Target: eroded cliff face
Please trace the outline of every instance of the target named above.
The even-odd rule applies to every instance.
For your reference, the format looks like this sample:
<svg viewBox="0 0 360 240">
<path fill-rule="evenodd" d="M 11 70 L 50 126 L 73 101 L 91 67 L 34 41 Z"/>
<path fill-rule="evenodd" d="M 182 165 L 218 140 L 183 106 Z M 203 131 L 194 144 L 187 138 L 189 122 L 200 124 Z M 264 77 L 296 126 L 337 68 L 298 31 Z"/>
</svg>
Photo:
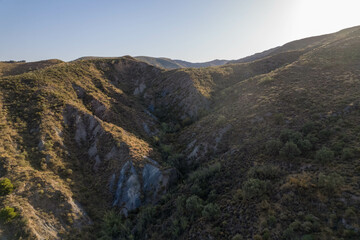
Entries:
<svg viewBox="0 0 360 240">
<path fill-rule="evenodd" d="M 84 152 L 87 156 L 82 158 L 82 161 L 87 161 L 86 165 L 92 168 L 95 177 L 107 187 L 108 191 L 104 191 L 112 197 L 112 206 L 118 207 L 123 214 L 127 215 L 128 211 L 134 210 L 146 203 L 155 203 L 166 190 L 171 182 L 169 174 L 172 173 L 172 181 L 176 175 L 176 170 L 162 167 L 158 162 L 152 159 L 153 157 L 158 158 L 158 154 L 149 146 L 149 144 L 123 129 L 117 126 L 109 124 L 90 114 L 78 110 L 72 106 L 68 105 L 64 112 L 64 123 L 73 133 L 73 137 L 79 149 Z"/>
</svg>

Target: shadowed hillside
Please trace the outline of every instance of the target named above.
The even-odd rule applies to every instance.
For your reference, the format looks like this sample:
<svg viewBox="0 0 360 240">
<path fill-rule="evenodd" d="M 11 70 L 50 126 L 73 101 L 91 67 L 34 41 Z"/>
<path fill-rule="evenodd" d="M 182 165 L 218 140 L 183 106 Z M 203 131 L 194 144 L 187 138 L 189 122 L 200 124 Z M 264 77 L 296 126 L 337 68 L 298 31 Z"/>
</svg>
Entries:
<svg viewBox="0 0 360 240">
<path fill-rule="evenodd" d="M 360 230 L 360 161 L 360 130 L 358 122 L 360 115 L 360 27 L 355 27 L 332 34 L 295 41 L 259 54 L 235 61 L 210 63 L 210 67 L 192 68 L 176 60 L 143 57 L 101 58 L 87 58 L 67 63 L 55 60 L 32 63 L 0 63 L 0 156 L 1 160 L 0 177 L 0 235 L 12 239 L 145 239 L 358 239 Z"/>
</svg>

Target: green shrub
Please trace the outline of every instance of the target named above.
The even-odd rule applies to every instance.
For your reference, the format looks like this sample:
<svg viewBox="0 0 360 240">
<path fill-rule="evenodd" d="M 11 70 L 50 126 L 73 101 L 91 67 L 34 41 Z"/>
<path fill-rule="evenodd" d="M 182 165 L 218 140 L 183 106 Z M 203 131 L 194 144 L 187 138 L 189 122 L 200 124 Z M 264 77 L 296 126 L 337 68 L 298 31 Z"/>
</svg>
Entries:
<svg viewBox="0 0 360 240">
<path fill-rule="evenodd" d="M 306 135 L 310 133 L 311 133 L 317 129 L 316 124 L 314 122 L 310 121 L 308 122 L 306 122 L 303 126 L 301 130 L 305 136 Z"/>
<path fill-rule="evenodd" d="M 179 196 L 175 201 L 175 205 L 177 213 L 179 213 L 181 216 L 185 211 L 185 207 L 186 197 L 184 196 Z"/>
<path fill-rule="evenodd" d="M 312 134 L 307 134 L 305 138 L 307 140 L 309 140 L 312 145 L 317 144 L 319 141 L 318 137 L 314 134 L 310 133 Z"/>
<path fill-rule="evenodd" d="M 13 184 L 11 182 L 8 178 L 5 178 L 0 181 L 0 196 L 4 196 L 9 194 L 13 192 L 14 188 Z"/>
<path fill-rule="evenodd" d="M 263 165 L 259 166 L 256 166 L 251 168 L 248 173 L 248 177 L 251 178 L 255 178 L 263 180 L 272 180 L 278 178 L 280 174 L 280 169 L 277 167 L 273 165 Z"/>
<path fill-rule="evenodd" d="M 244 239 L 242 235 L 240 234 L 235 234 L 237 235 L 233 236 L 231 240 L 243 240 Z"/>
<path fill-rule="evenodd" d="M 275 124 L 280 125 L 281 125 L 285 122 L 284 115 L 281 113 L 277 113 L 279 114 L 275 114 L 274 117 Z"/>
<path fill-rule="evenodd" d="M 301 154 L 301 152 L 297 145 L 294 142 L 290 141 L 291 142 L 286 142 L 286 144 L 284 146 L 280 151 L 280 155 L 284 157 L 286 157 L 290 159 L 293 159 Z"/>
<path fill-rule="evenodd" d="M 302 140 L 302 139 L 298 141 L 297 145 L 302 153 L 305 153 L 311 150 L 313 147 L 312 142 L 311 144 L 310 140 L 306 139 Z"/>
<path fill-rule="evenodd" d="M 187 199 L 186 202 L 186 208 L 187 212 L 192 219 L 195 217 L 200 216 L 201 213 L 203 208 L 202 202 L 204 202 L 198 196 L 194 195 L 193 195 Z"/>
<path fill-rule="evenodd" d="M 220 209 L 217 204 L 210 203 L 206 205 L 205 205 L 202 212 L 202 217 L 203 217 L 209 220 L 214 220 L 218 217 L 220 213 Z"/>
<path fill-rule="evenodd" d="M 10 222 L 15 218 L 16 218 L 18 214 L 16 213 L 14 208 L 9 207 L 5 207 L 0 210 L 0 220 L 5 223 L 9 223 Z"/>
<path fill-rule="evenodd" d="M 188 226 L 188 220 L 185 216 L 181 216 L 178 218 L 176 218 L 172 220 L 171 233 L 172 236 L 177 239 L 181 234 Z"/>
<path fill-rule="evenodd" d="M 308 234 L 303 236 L 302 235 L 301 240 L 313 240 L 314 239 L 312 235 L 310 234 Z"/>
<path fill-rule="evenodd" d="M 315 232 L 320 230 L 320 227 L 319 218 L 311 214 L 307 214 L 304 219 L 306 219 L 304 220 L 311 223 L 311 231 Z"/>
<path fill-rule="evenodd" d="M 342 154 L 343 149 L 345 145 L 346 145 L 344 141 L 340 140 L 336 141 L 336 142 L 332 144 L 331 149 L 338 155 Z"/>
<path fill-rule="evenodd" d="M 192 124 L 193 120 L 189 117 L 184 118 L 181 122 L 181 125 L 184 127 Z"/>
<path fill-rule="evenodd" d="M 156 212 L 155 207 L 151 205 L 150 205 L 146 207 L 141 209 L 141 210 L 137 216 L 137 222 L 136 220 L 135 230 L 136 236 L 142 236 L 144 233 L 146 229 L 146 227 L 153 219 Z"/>
<path fill-rule="evenodd" d="M 102 220 L 101 228 L 100 233 L 100 239 L 106 240 L 109 239 L 122 239 L 126 240 L 132 238 L 130 228 L 130 224 L 128 221 L 124 221 L 123 217 L 115 212 L 116 211 L 110 211 L 106 212 Z"/>
<path fill-rule="evenodd" d="M 256 198 L 259 199 L 263 198 L 267 191 L 266 182 L 258 179 L 255 179 L 251 178 L 243 183 L 242 191 L 243 193 L 243 197 L 246 199 L 252 199 Z"/>
<path fill-rule="evenodd" d="M 325 141 L 329 140 L 329 139 L 331 135 L 331 131 L 327 129 L 325 129 L 321 130 L 318 134 L 318 138 L 323 141 Z"/>
<path fill-rule="evenodd" d="M 172 153 L 173 147 L 172 149 L 172 145 L 161 144 L 160 147 L 160 148 L 163 158 L 167 159 Z"/>
<path fill-rule="evenodd" d="M 301 224 L 302 223 L 298 220 L 296 220 L 292 222 L 289 226 L 289 228 L 290 228 L 296 231 L 299 230 L 300 230 Z"/>
<path fill-rule="evenodd" d="M 338 189 L 341 188 L 344 183 L 344 181 L 343 177 L 336 173 L 332 173 L 328 175 L 326 175 L 322 173 L 320 173 L 318 177 L 318 186 L 322 188 L 326 191 L 330 193 L 332 193 Z"/>
<path fill-rule="evenodd" d="M 349 222 L 356 222 L 358 217 L 357 216 L 357 215 L 353 207 L 350 207 L 346 209 L 344 216 L 348 223 Z"/>
<path fill-rule="evenodd" d="M 256 240 L 262 240 L 262 239 L 261 235 L 257 234 L 253 236 L 253 239 Z"/>
<path fill-rule="evenodd" d="M 308 233 L 311 232 L 313 228 L 313 224 L 309 221 L 306 221 L 301 224 L 301 228 L 303 231 Z"/>
<path fill-rule="evenodd" d="M 326 147 L 322 147 L 321 149 L 316 152 L 316 160 L 324 164 L 330 162 L 334 160 L 334 152 L 330 150 L 330 149 Z"/>
<path fill-rule="evenodd" d="M 265 148 L 266 154 L 270 155 L 271 156 L 275 156 L 279 155 L 279 152 L 283 144 L 282 145 L 281 141 L 277 140 L 269 140 L 266 144 Z"/>
<path fill-rule="evenodd" d="M 294 229 L 289 226 L 288 228 L 283 231 L 283 238 L 286 239 L 293 239 L 295 235 Z"/>
<path fill-rule="evenodd" d="M 183 161 L 184 159 L 184 155 L 179 153 L 174 153 L 176 154 L 172 154 L 168 157 L 167 161 L 170 165 L 174 167 L 181 172 L 185 172 L 186 168 L 186 166 Z"/>
<path fill-rule="evenodd" d="M 208 167 L 201 168 L 195 171 L 190 174 L 188 180 L 191 182 L 200 182 L 205 180 L 212 176 L 216 173 L 220 171 L 221 167 L 221 166 L 220 162 L 217 162 L 213 164 L 208 166 Z"/>
<path fill-rule="evenodd" d="M 269 240 L 271 236 L 271 234 L 269 230 L 270 229 L 264 229 L 263 232 L 262 236 L 262 240 Z"/>
<path fill-rule="evenodd" d="M 288 142 L 292 142 L 296 143 L 300 140 L 302 139 L 302 134 L 299 132 L 293 130 L 287 129 L 285 129 L 281 131 L 280 136 L 280 140 L 284 143 Z"/>
<path fill-rule="evenodd" d="M 270 215 L 267 219 L 267 225 L 270 227 L 275 227 L 277 220 L 275 216 L 274 215 Z"/>
<path fill-rule="evenodd" d="M 342 159 L 345 160 L 349 160 L 353 158 L 354 158 L 355 154 L 354 155 L 354 150 L 351 148 L 344 148 L 342 151 Z"/>
<path fill-rule="evenodd" d="M 203 190 L 198 183 L 194 183 L 191 187 L 190 190 L 192 194 L 197 195 L 203 197 L 207 193 L 206 189 Z"/>
</svg>

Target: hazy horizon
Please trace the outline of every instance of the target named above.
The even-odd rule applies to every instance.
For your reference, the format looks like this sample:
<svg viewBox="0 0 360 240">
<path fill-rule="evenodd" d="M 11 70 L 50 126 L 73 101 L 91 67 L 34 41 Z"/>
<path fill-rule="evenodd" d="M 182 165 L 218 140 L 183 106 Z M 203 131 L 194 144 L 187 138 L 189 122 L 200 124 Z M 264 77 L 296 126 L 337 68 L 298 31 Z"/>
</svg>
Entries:
<svg viewBox="0 0 360 240">
<path fill-rule="evenodd" d="M 237 1 L 233 0 L 215 1 L 192 1 L 172 2 L 163 0 L 143 1 L 63 1 L 59 2 L 42 0 L 29 1 L 13 0 L 0 0 L 0 15 L 2 34 L 0 41 L 0 61 L 13 60 L 35 61 L 54 58 L 69 61 L 85 56 L 115 57 L 124 55 L 162 57 L 193 62 L 203 62 L 218 59 L 232 60 L 244 57 L 303 38 L 334 32 L 360 24 L 357 13 L 360 3 L 354 0 L 342 1 L 274 0 Z"/>
</svg>

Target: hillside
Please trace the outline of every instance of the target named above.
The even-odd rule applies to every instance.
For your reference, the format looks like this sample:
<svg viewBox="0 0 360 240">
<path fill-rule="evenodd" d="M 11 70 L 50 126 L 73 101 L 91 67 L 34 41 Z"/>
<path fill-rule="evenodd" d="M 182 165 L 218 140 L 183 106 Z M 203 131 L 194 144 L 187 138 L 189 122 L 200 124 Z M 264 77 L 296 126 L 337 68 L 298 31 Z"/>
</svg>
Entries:
<svg viewBox="0 0 360 240">
<path fill-rule="evenodd" d="M 36 62 L 32 62 L 28 63 L 24 62 L 16 62 L 12 63 L 6 62 L 0 62 L 0 77 L 3 76 L 14 75 L 21 74 L 27 72 L 36 70 L 50 66 L 61 63 L 63 61 L 55 59 L 51 59 L 53 60 L 47 60 Z"/>
<path fill-rule="evenodd" d="M 352 30 L 358 28 L 356 27 L 352 28 L 349 28 L 339 32 L 335 34 L 328 34 L 319 36 L 311 37 L 303 39 L 290 42 L 281 46 L 277 47 L 249 56 L 236 60 L 234 60 L 228 61 L 228 64 L 237 63 L 242 63 L 254 61 L 265 57 L 280 53 L 289 51 L 304 50 L 309 51 L 315 48 L 325 44 L 330 41 L 334 40 L 334 37 L 338 36 L 342 34 L 347 34 L 347 32 L 352 31 Z"/>
<path fill-rule="evenodd" d="M 31 63 L 0 63 L 0 162 L 0 239 L 121 239 L 360 239 L 360 130 L 359 126 L 360 108 L 360 26 L 331 34 L 299 40 L 248 58 L 228 63 L 223 62 L 207 63 L 221 66 L 205 66 L 188 68 L 186 64 L 175 60 L 144 57 L 100 58 L 84 58 L 69 63 L 53 60 Z"/>
</svg>

